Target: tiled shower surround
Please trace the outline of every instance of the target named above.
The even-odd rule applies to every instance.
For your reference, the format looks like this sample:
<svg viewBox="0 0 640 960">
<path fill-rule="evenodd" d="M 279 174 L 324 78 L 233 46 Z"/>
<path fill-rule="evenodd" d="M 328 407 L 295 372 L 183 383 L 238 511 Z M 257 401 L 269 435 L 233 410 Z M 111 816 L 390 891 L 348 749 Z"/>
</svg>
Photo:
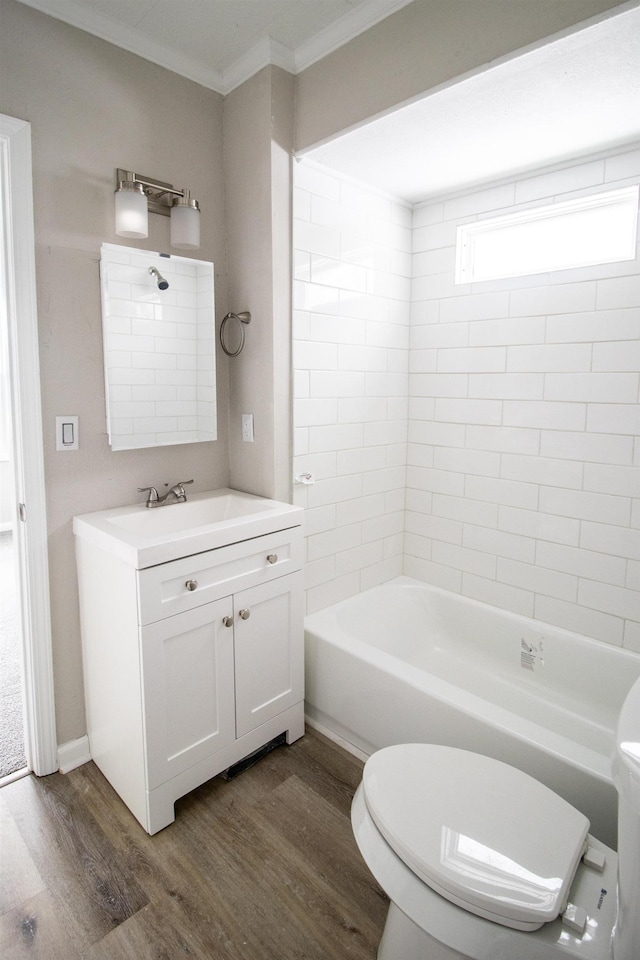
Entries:
<svg viewBox="0 0 640 960">
<path fill-rule="evenodd" d="M 295 501 L 307 508 L 305 523 L 307 551 L 305 573 L 308 613 L 401 574 L 407 457 L 411 246 L 411 208 L 336 177 L 305 161 L 296 165 L 294 199 L 294 262 L 295 474 L 309 472 L 317 481 L 312 485 L 295 484 Z"/>
<path fill-rule="evenodd" d="M 635 261 L 469 285 L 454 284 L 456 228 L 462 223 L 640 182 L 640 148 L 522 177 L 518 180 L 408 208 L 308 163 L 297 165 L 295 204 L 296 286 L 295 339 L 297 474 L 308 470 L 317 480 L 313 486 L 296 486 L 297 501 L 309 506 L 307 536 L 307 607 L 310 612 L 402 572 L 477 599 L 640 652 L 640 262 Z M 409 248 L 412 252 L 411 296 L 406 283 Z M 407 419 L 400 414 L 408 397 Z"/>
</svg>

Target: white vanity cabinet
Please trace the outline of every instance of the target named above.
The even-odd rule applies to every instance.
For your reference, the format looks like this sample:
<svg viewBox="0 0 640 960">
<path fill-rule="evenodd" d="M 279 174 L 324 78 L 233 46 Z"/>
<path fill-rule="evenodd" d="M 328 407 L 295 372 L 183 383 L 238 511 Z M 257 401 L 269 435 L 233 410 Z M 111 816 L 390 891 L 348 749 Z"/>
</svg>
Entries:
<svg viewBox="0 0 640 960">
<path fill-rule="evenodd" d="M 297 572 L 142 627 L 141 636 L 143 694 L 149 785 L 152 790 L 274 720 L 301 701 L 300 673 L 302 666 L 302 648 L 299 642 L 299 625 L 301 621 L 301 574 Z M 232 762 L 246 755 L 243 751 Z"/>
<path fill-rule="evenodd" d="M 304 734 L 303 685 L 302 533 L 299 525 L 139 570 L 84 534 L 82 518 L 76 518 L 76 540 L 90 755 L 145 829 L 153 834 L 174 821 L 174 801 L 285 732 L 289 743 Z"/>
</svg>

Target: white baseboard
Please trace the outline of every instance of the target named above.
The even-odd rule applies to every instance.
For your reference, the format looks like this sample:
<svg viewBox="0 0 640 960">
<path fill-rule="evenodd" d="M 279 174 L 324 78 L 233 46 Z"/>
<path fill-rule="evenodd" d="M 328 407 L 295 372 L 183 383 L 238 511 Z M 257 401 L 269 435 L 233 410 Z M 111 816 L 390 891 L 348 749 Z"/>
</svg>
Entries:
<svg viewBox="0 0 640 960">
<path fill-rule="evenodd" d="M 59 772 L 65 774 L 87 762 L 91 759 L 88 737 L 85 736 L 58 746 L 58 754 Z"/>
<path fill-rule="evenodd" d="M 364 763 L 369 758 L 370 754 L 364 752 L 321 722 L 305 713 L 305 724 L 316 730 L 327 738 Z"/>
</svg>

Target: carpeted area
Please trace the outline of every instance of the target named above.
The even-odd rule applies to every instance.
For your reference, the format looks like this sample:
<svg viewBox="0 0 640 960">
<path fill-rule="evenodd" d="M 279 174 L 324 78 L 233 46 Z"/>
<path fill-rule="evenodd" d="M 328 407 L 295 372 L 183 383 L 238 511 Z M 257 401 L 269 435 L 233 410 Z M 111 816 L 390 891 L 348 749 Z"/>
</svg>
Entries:
<svg viewBox="0 0 640 960">
<path fill-rule="evenodd" d="M 23 725 L 21 662 L 15 567 L 13 553 L 13 538 L 11 532 L 2 532 L 0 536 L 0 779 L 26 766 Z"/>
</svg>

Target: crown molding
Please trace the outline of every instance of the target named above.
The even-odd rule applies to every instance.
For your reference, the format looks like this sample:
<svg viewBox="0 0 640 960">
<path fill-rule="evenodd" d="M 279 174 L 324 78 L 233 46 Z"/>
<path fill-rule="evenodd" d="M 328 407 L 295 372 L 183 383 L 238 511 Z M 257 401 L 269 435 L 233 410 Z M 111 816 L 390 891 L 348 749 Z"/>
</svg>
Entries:
<svg viewBox="0 0 640 960">
<path fill-rule="evenodd" d="M 268 37 L 264 38 L 223 71 L 211 68 L 201 62 L 148 39 L 134 27 L 114 20 L 73 0 L 18 0 L 23 4 L 102 39 L 223 95 L 227 94 L 266 66 L 273 65 L 281 67 L 294 75 L 326 56 L 408 4 L 414 0 L 364 0 L 347 13 L 294 50 Z"/>
<path fill-rule="evenodd" d="M 220 92 L 226 95 L 256 74 L 265 67 L 271 65 L 280 67 L 292 74 L 296 73 L 295 53 L 287 47 L 270 38 L 266 37 L 239 58 L 228 68 L 223 72 L 223 88 Z"/>
</svg>

